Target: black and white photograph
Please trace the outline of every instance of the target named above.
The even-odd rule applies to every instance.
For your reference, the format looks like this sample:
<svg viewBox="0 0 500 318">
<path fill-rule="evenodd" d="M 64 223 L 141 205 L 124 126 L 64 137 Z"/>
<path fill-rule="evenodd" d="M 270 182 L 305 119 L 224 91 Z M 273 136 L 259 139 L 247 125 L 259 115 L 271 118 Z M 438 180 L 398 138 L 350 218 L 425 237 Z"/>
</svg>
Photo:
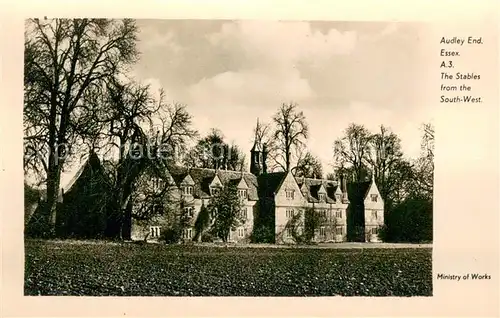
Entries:
<svg viewBox="0 0 500 318">
<path fill-rule="evenodd" d="M 420 47 L 425 25 L 415 22 L 388 22 L 184 19 L 112 19 L 38 17 L 24 20 L 23 166 L 24 170 L 24 296 L 341 296 L 396 297 L 433 296 L 434 125 L 431 107 L 425 103 L 421 87 L 428 75 L 428 54 Z"/>
</svg>

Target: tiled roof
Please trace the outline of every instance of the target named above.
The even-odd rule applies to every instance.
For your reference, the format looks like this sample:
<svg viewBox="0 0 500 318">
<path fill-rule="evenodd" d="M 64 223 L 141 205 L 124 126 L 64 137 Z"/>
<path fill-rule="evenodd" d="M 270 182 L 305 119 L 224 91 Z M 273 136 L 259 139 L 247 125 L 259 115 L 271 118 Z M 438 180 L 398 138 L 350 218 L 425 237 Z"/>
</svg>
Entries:
<svg viewBox="0 0 500 318">
<path fill-rule="evenodd" d="M 371 183 L 370 181 L 365 181 L 367 182 L 356 182 L 347 184 L 347 189 L 349 201 L 354 202 L 360 202 L 364 201 L 365 198 L 368 191 L 370 187 Z"/>
<path fill-rule="evenodd" d="M 236 182 L 237 185 L 243 176 L 244 180 L 248 186 L 248 200 L 258 200 L 257 185 L 257 178 L 252 174 L 247 172 L 243 172 L 224 170 L 218 170 L 202 168 L 189 168 L 177 166 L 173 166 L 169 167 L 169 171 L 178 186 L 189 173 L 195 183 L 194 188 L 194 198 L 209 198 L 210 196 L 209 186 L 216 174 L 224 185 L 229 182 Z"/>
<path fill-rule="evenodd" d="M 168 178 L 173 180 L 178 187 L 188 175 L 194 180 L 193 192 L 194 198 L 210 198 L 210 185 L 217 175 L 223 185 L 229 183 L 238 185 L 243 178 L 247 186 L 248 200 L 256 201 L 260 198 L 273 198 L 287 174 L 286 172 L 265 173 L 257 177 L 249 172 L 245 172 L 225 170 L 218 170 L 203 168 L 190 168 L 179 166 L 169 166 L 164 173 Z M 295 179 L 300 188 L 303 195 L 309 203 L 319 203 L 318 192 L 322 185 L 326 190 L 326 203 L 335 203 L 335 192 L 338 186 L 338 182 L 330 180 L 306 178 L 301 177 Z M 356 184 L 348 184 L 348 193 L 349 199 L 362 198 L 363 200 L 370 185 L 370 182 Z M 89 166 L 101 166 L 100 160 L 94 153 L 89 159 L 87 163 L 83 165 L 75 177 L 73 182 L 82 176 L 84 170 L 89 169 Z M 73 184 L 74 183 L 70 183 L 70 188 Z"/>
<path fill-rule="evenodd" d="M 334 194 L 336 190 L 337 186 L 337 181 L 328 180 L 324 179 L 300 178 L 295 178 L 299 186 L 305 185 L 302 192 L 304 196 L 308 201 L 312 203 L 316 203 L 320 202 L 318 196 L 318 191 L 322 184 L 327 191 L 327 195 L 326 202 L 329 203 L 336 203 Z"/>
<path fill-rule="evenodd" d="M 258 178 L 258 183 L 259 197 L 265 197 L 269 198 L 273 197 L 281 183 L 286 176 L 286 172 L 276 172 L 272 173 L 261 174 Z"/>
</svg>

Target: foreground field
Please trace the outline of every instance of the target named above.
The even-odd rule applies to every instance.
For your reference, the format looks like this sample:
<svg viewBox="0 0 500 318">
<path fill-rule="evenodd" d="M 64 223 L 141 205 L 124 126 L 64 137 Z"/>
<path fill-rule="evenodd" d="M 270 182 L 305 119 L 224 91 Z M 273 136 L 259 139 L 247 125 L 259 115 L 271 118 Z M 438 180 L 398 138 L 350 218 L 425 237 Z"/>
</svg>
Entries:
<svg viewBox="0 0 500 318">
<path fill-rule="evenodd" d="M 57 242 L 27 241 L 25 249 L 25 295 L 152 296 L 374 296 L 432 296 L 431 248 L 408 249 L 404 248 L 336 249 L 318 249 L 298 248 L 294 249 L 168 246 L 156 244 L 141 245 L 133 244 L 74 244 Z"/>
</svg>

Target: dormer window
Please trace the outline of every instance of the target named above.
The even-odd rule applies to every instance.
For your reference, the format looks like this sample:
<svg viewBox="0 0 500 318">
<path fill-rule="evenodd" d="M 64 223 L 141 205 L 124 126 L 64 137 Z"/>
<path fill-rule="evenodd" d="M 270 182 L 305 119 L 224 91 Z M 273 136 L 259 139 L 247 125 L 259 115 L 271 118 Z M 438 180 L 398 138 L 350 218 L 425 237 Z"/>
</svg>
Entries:
<svg viewBox="0 0 500 318">
<path fill-rule="evenodd" d="M 378 195 L 376 194 L 371 194 L 370 197 L 371 197 L 371 201 L 373 202 L 377 202 L 378 200 Z"/>
<path fill-rule="evenodd" d="M 293 200 L 294 198 L 294 192 L 296 191 L 292 190 L 285 190 L 287 200 L 288 199 Z"/>
<path fill-rule="evenodd" d="M 239 188 L 238 193 L 239 198 L 244 199 L 248 198 L 247 197 L 247 190 L 245 189 L 240 189 Z"/>
<path fill-rule="evenodd" d="M 185 186 L 184 188 L 183 186 L 183 191 L 184 195 L 192 195 L 193 193 L 193 187 L 191 186 Z"/>
<path fill-rule="evenodd" d="M 340 202 L 341 200 L 341 195 L 340 194 L 336 194 L 335 197 L 337 202 Z"/>
<path fill-rule="evenodd" d="M 220 192 L 220 188 L 218 187 L 211 187 L 210 191 L 212 196 L 215 196 L 219 194 Z"/>
<path fill-rule="evenodd" d="M 190 218 L 194 216 L 194 207 L 185 207 L 184 210 L 184 214 L 185 212 L 186 216 Z"/>
<path fill-rule="evenodd" d="M 325 194 L 324 193 L 320 193 L 318 196 L 319 200 L 321 201 L 325 201 Z"/>
</svg>

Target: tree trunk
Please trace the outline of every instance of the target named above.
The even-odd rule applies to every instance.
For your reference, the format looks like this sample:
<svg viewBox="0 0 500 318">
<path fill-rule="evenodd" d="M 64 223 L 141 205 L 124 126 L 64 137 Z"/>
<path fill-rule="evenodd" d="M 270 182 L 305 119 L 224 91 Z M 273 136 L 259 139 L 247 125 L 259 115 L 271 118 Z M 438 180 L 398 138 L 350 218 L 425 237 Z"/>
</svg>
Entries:
<svg viewBox="0 0 500 318">
<path fill-rule="evenodd" d="M 47 224 L 49 233 L 44 233 L 44 235 L 52 235 L 55 231 L 55 222 L 56 204 L 59 190 L 61 166 L 59 162 L 58 154 L 55 152 L 58 150 L 57 143 L 57 134 L 56 130 L 57 118 L 57 110 L 58 106 L 57 97 L 58 80 L 57 75 L 57 69 L 54 75 L 56 79 L 56 82 L 51 90 L 51 106 L 49 118 L 49 155 L 46 188 L 47 194 L 45 209 L 45 221 Z"/>
<path fill-rule="evenodd" d="M 49 159 L 49 170 L 47 176 L 47 196 L 45 208 L 45 220 L 47 227 L 47 231 L 43 236 L 52 236 L 55 234 L 56 212 L 57 204 L 59 193 L 60 180 L 61 166 L 56 163 L 54 158 Z"/>
</svg>

